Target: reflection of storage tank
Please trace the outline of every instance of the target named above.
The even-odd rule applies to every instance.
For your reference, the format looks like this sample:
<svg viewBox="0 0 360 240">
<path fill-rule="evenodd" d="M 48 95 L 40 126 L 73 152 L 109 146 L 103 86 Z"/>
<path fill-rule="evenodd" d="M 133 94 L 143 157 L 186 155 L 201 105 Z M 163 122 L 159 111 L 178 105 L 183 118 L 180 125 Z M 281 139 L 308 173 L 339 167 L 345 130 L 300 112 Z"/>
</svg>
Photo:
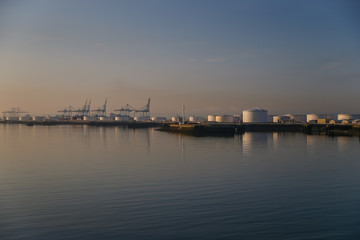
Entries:
<svg viewBox="0 0 360 240">
<path fill-rule="evenodd" d="M 216 119 L 215 115 L 208 115 L 208 122 L 215 122 L 216 120 Z"/>
<path fill-rule="evenodd" d="M 267 122 L 267 119 L 268 111 L 263 109 L 257 108 L 251 108 L 253 109 L 244 110 L 243 113 L 243 122 L 246 123 L 260 123 Z"/>
<path fill-rule="evenodd" d="M 348 120 L 353 119 L 353 116 L 350 114 L 338 114 L 337 116 L 338 120 Z"/>
</svg>

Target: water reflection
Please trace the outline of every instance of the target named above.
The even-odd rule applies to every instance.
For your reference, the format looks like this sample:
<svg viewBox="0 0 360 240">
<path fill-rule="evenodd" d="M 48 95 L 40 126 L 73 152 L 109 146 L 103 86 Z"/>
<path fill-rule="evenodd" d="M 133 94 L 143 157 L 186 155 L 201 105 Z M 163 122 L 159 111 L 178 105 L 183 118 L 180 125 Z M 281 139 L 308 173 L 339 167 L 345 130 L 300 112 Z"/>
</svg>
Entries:
<svg viewBox="0 0 360 240">
<path fill-rule="evenodd" d="M 253 151 L 257 151 L 266 150 L 269 141 L 269 137 L 271 137 L 272 136 L 268 133 L 258 132 L 245 132 L 242 137 L 242 141 L 243 153 L 246 155 L 250 155 Z"/>
</svg>

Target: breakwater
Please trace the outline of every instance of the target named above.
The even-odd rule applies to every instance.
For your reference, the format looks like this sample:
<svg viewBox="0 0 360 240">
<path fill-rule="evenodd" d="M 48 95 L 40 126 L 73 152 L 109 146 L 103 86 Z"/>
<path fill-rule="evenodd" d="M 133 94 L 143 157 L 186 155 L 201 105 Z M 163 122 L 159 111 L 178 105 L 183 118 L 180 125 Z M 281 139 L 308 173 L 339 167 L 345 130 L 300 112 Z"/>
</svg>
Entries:
<svg viewBox="0 0 360 240">
<path fill-rule="evenodd" d="M 346 124 L 318 124 L 296 123 L 256 123 L 234 124 L 173 124 L 163 123 L 160 129 L 161 131 L 176 132 L 199 135 L 206 135 L 237 134 L 241 134 L 245 132 L 302 132 L 308 134 L 322 134 L 332 136 L 360 136 L 360 125 Z"/>
</svg>

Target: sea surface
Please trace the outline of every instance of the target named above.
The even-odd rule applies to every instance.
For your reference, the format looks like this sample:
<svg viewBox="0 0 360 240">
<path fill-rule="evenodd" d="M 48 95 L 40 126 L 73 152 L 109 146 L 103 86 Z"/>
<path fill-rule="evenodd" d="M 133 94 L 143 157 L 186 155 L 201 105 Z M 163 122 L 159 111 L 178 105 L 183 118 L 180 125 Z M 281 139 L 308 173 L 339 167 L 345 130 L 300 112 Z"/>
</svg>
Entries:
<svg viewBox="0 0 360 240">
<path fill-rule="evenodd" d="M 122 239 L 160 240 L 239 239 L 355 239 L 360 239 L 360 142 L 358 137 L 331 137 L 320 135 L 307 135 L 300 133 L 247 133 L 230 137 L 198 137 L 157 131 L 153 129 L 126 129 L 118 127 L 60 126 L 33 126 L 0 124 L 0 239 L 5 240 Z"/>
</svg>

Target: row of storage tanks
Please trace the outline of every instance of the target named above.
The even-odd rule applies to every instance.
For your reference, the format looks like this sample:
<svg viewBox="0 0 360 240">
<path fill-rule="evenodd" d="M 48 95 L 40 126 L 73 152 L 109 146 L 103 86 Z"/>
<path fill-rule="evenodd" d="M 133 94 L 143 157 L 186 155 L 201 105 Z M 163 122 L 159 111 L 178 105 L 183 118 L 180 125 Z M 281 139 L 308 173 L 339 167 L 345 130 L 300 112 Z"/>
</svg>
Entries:
<svg viewBox="0 0 360 240">
<path fill-rule="evenodd" d="M 251 108 L 253 109 L 244 110 L 242 116 L 238 115 L 208 115 L 208 122 L 209 122 L 232 123 L 241 121 L 245 123 L 261 123 L 268 122 L 268 111 L 260 108 Z"/>
<path fill-rule="evenodd" d="M 328 122 L 333 123 L 341 122 L 350 123 L 356 123 L 360 122 L 360 114 L 317 114 L 295 115 L 289 114 L 270 116 L 267 110 L 259 108 L 251 108 L 243 111 L 242 117 L 237 115 L 226 115 L 220 116 L 212 115 L 208 115 L 208 122 L 222 122 L 226 123 L 233 122 L 237 122 L 241 121 L 245 123 L 259 123 L 272 122 L 276 123 L 293 122 L 313 122 L 324 123 Z"/>
</svg>

